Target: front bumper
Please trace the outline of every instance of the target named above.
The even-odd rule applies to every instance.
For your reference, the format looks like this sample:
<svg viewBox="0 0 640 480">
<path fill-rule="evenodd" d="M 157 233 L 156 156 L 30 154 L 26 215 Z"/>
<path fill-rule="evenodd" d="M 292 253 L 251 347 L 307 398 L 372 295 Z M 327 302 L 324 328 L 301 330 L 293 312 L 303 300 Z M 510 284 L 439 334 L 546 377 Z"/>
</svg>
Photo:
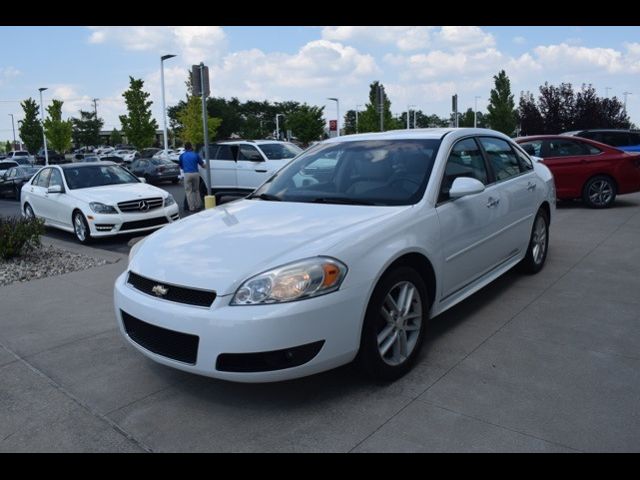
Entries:
<svg viewBox="0 0 640 480">
<path fill-rule="evenodd" d="M 366 288 L 350 288 L 314 298 L 276 305 L 242 306 L 229 306 L 230 295 L 217 297 L 210 307 L 197 307 L 159 299 L 141 292 L 125 282 L 129 272 L 125 272 L 116 279 L 114 290 L 114 303 L 116 316 L 121 332 L 130 343 L 148 357 L 162 364 L 192 373 L 238 382 L 270 382 L 302 377 L 337 367 L 353 360 L 359 349 L 361 326 L 366 306 Z M 196 361 L 188 363 L 154 353 L 135 342 L 126 331 L 123 321 L 123 313 L 151 325 L 172 331 L 198 337 Z M 268 352 L 292 348 L 324 341 L 318 353 L 310 360 L 298 366 L 269 371 L 234 372 L 219 370 L 217 366 L 220 355 Z"/>
<path fill-rule="evenodd" d="M 179 209 L 176 203 L 167 207 L 163 207 L 151 210 L 147 212 L 133 212 L 110 214 L 97 214 L 92 212 L 86 216 L 87 218 L 92 237 L 104 237 L 127 233 L 131 233 L 142 232 L 156 229 L 168 224 L 179 219 Z"/>
</svg>

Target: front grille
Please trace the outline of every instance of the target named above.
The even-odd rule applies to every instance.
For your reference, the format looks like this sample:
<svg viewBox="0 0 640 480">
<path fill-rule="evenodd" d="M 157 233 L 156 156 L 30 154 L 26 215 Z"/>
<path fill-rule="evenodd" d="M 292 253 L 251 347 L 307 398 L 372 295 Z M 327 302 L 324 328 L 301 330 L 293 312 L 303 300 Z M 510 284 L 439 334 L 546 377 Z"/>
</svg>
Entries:
<svg viewBox="0 0 640 480">
<path fill-rule="evenodd" d="M 124 328 L 130 338 L 136 343 L 148 350 L 162 356 L 186 363 L 192 364 L 196 364 L 199 340 L 199 336 L 174 331 L 146 323 L 132 316 L 121 310 Z"/>
<path fill-rule="evenodd" d="M 160 197 L 150 198 L 140 199 L 118 203 L 118 207 L 121 212 L 135 212 L 146 211 L 162 207 L 163 203 L 163 199 Z"/>
<path fill-rule="evenodd" d="M 167 218 L 163 216 L 150 219 L 141 220 L 137 221 L 125 222 L 121 225 L 120 231 L 124 231 L 161 225 L 168 223 Z"/>
<path fill-rule="evenodd" d="M 212 304 L 216 297 L 216 292 L 214 291 L 192 289 L 173 285 L 149 279 L 130 271 L 128 276 L 127 283 L 144 293 L 161 298 L 165 300 L 197 306 L 208 307 Z M 153 292 L 154 287 L 165 287 L 167 290 L 165 294 L 160 296 Z"/>
<path fill-rule="evenodd" d="M 272 371 L 295 367 L 307 363 L 317 355 L 325 342 L 322 340 L 316 342 L 280 350 L 249 353 L 225 353 L 218 356 L 216 363 L 216 369 L 220 371 L 235 372 L 259 372 Z"/>
</svg>

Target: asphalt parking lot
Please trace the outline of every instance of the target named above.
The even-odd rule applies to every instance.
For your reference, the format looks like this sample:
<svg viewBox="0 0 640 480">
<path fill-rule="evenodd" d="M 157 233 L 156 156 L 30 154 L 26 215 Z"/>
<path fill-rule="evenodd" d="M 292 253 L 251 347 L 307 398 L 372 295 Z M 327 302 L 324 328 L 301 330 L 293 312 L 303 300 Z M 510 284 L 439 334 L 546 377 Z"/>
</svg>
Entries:
<svg viewBox="0 0 640 480">
<path fill-rule="evenodd" d="M 550 249 L 545 268 L 536 276 L 525 276 L 512 271 L 441 316 L 433 319 L 418 364 L 407 376 L 389 385 L 368 383 L 351 365 L 296 381 L 271 384 L 235 384 L 187 374 L 151 362 L 124 343 L 115 324 L 112 291 L 114 280 L 126 267 L 126 241 L 118 240 L 116 249 L 98 243 L 90 248 L 76 245 L 71 235 L 48 235 L 49 241 L 108 259 L 109 265 L 0 288 L 0 451 L 222 451 L 451 452 L 511 452 L 640 451 L 640 193 L 619 197 L 613 209 L 592 211 L 577 203 L 561 204 L 552 220 Z M 0 200 L 0 216 L 18 203 Z"/>
</svg>

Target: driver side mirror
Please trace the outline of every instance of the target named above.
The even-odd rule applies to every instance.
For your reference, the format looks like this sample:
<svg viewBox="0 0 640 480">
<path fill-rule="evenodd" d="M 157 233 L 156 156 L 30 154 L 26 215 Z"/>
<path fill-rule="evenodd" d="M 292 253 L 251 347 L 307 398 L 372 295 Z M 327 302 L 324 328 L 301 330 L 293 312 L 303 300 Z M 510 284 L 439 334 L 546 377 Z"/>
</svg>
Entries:
<svg viewBox="0 0 640 480">
<path fill-rule="evenodd" d="M 536 156 L 530 155 L 530 158 L 534 161 L 538 162 L 542 162 L 543 160 L 543 158 Z"/>
<path fill-rule="evenodd" d="M 137 177 L 140 182 L 142 183 L 146 183 L 146 179 L 143 177 Z"/>
<path fill-rule="evenodd" d="M 475 178 L 463 177 L 459 177 L 454 180 L 449 192 L 449 197 L 453 199 L 475 194 L 482 193 L 485 189 L 485 185 L 481 182 Z"/>
</svg>

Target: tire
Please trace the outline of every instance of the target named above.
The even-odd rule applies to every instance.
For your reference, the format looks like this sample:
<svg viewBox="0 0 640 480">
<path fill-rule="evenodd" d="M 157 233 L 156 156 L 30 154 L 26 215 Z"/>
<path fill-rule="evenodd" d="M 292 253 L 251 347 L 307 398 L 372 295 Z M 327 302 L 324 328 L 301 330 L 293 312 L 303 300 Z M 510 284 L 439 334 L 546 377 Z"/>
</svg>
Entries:
<svg viewBox="0 0 640 480">
<path fill-rule="evenodd" d="M 72 222 L 74 229 L 74 233 L 78 241 L 83 244 L 88 244 L 91 240 L 91 235 L 89 227 L 87 222 L 83 214 L 79 210 L 75 210 L 72 217 Z"/>
<path fill-rule="evenodd" d="M 14 186 L 13 193 L 16 200 L 20 201 L 21 197 L 21 188 L 17 187 L 19 186 Z"/>
<path fill-rule="evenodd" d="M 522 272 L 530 274 L 536 274 L 542 269 L 545 263 L 548 251 L 549 235 L 549 220 L 547 212 L 543 209 L 539 209 L 534 221 L 526 254 L 523 260 L 520 262 L 519 267 Z"/>
<path fill-rule="evenodd" d="M 617 192 L 616 184 L 612 178 L 604 175 L 598 175 L 588 180 L 583 189 L 583 193 L 582 197 L 584 202 L 591 208 L 600 209 L 609 207 L 614 203 Z"/>
<path fill-rule="evenodd" d="M 26 203 L 24 208 L 25 216 L 28 218 L 35 218 L 35 215 L 33 210 L 30 204 Z"/>
<path fill-rule="evenodd" d="M 377 382 L 387 382 L 395 380 L 406 374 L 412 367 L 419 353 L 423 340 L 430 305 L 426 286 L 421 276 L 412 268 L 405 266 L 398 266 L 384 275 L 376 286 L 368 305 L 362 331 L 360 347 L 356 361 L 368 376 Z M 389 300 L 390 296 L 396 303 L 412 291 L 410 303 L 404 302 L 405 307 L 400 306 L 398 311 Z M 408 309 L 408 315 L 398 317 L 396 312 Z M 407 291 L 403 294 L 405 288 L 412 289 Z"/>
</svg>

